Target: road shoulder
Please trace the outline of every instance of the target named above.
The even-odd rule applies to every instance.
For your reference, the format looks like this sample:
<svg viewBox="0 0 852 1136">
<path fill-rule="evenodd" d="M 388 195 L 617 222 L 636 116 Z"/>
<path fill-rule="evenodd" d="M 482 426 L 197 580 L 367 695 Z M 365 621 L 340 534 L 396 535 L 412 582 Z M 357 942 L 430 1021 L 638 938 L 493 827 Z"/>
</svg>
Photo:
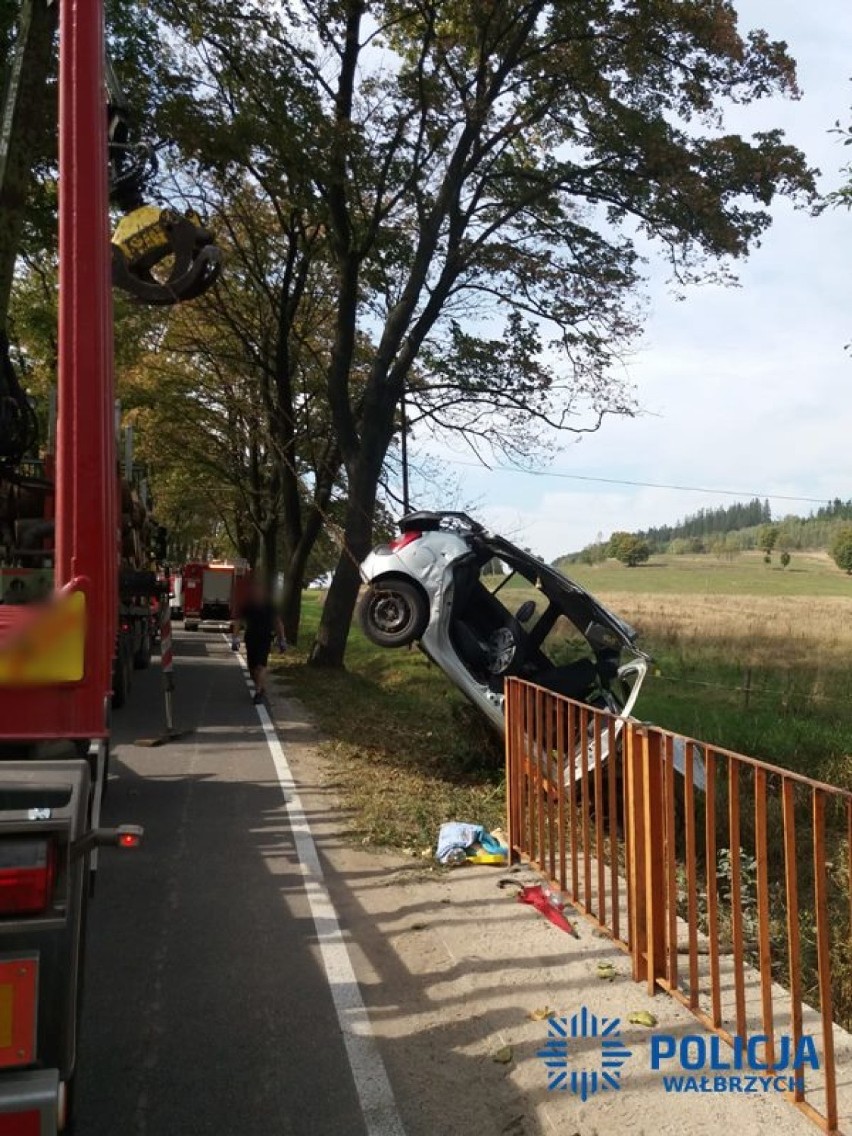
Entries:
<svg viewBox="0 0 852 1136">
<path fill-rule="evenodd" d="M 629 1130 L 632 1135 L 700 1133 L 735 1125 L 740 1136 L 762 1133 L 771 1126 L 777 1136 L 804 1136 L 815 1129 L 785 1101 L 760 1095 L 668 1094 L 648 1064 L 648 1029 L 626 1024 L 627 1015 L 639 1010 L 652 1011 L 660 1029 L 680 1036 L 703 1032 L 686 1010 L 662 995 L 652 999 L 630 979 L 629 959 L 578 917 L 576 939 L 555 928 L 496 886 L 505 873 L 487 866 L 439 872 L 426 860 L 378 852 L 357 846 L 336 787 L 334 763 L 318 753 L 319 735 L 300 703 L 278 681 L 271 697 L 271 711 L 317 845 L 326 880 L 408 1136 L 466 1136 L 471 1132 L 513 1136 L 560 1133 L 570 1136 Z M 547 1041 L 547 1022 L 531 1020 L 529 1014 L 546 1007 L 568 1016 L 583 1006 L 598 1015 L 622 1019 L 624 1041 L 633 1053 L 618 1092 L 599 1093 L 584 1103 L 569 1092 L 548 1092 L 545 1065 L 537 1054 Z M 611 982 L 598 979 L 598 962 L 612 962 L 617 976 Z M 512 1058 L 506 1064 L 493 1059 L 509 1046 Z"/>
</svg>

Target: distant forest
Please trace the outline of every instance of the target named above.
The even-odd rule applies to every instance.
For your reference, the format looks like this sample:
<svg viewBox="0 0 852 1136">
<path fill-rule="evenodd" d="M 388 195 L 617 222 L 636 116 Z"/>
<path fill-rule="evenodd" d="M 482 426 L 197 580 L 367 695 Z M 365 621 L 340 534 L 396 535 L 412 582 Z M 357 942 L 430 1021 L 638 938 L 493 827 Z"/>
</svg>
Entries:
<svg viewBox="0 0 852 1136">
<path fill-rule="evenodd" d="M 824 550 L 829 547 L 839 526 L 852 520 L 852 500 L 836 499 L 806 516 L 787 515 L 780 518 L 773 517 L 769 501 L 755 498 L 746 503 L 738 503 L 713 509 L 702 509 L 670 525 L 659 526 L 640 531 L 635 534 L 647 543 L 652 553 L 665 553 L 678 555 L 710 553 L 721 555 L 730 555 L 759 548 L 761 531 L 769 525 L 778 530 L 774 545 L 779 551 L 810 550 Z M 590 545 L 578 552 L 561 557 L 560 561 L 596 563 L 608 556 L 608 539 Z"/>
</svg>

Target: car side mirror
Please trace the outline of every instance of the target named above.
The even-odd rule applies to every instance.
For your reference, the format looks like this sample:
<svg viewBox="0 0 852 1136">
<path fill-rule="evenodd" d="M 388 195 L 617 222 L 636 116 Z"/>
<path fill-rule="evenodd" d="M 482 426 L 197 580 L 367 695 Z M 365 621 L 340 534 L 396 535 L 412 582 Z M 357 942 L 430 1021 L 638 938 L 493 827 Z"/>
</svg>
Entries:
<svg viewBox="0 0 852 1136">
<path fill-rule="evenodd" d="M 516 618 L 518 622 L 522 624 L 526 623 L 535 615 L 537 608 L 535 601 L 531 600 L 526 600 L 520 607 L 516 613 Z"/>
</svg>

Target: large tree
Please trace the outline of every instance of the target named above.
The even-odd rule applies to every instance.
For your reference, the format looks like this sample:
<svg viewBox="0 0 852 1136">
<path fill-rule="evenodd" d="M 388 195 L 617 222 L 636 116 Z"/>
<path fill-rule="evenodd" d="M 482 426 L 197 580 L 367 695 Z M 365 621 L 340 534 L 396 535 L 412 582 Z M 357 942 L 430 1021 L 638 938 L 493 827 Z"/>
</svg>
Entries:
<svg viewBox="0 0 852 1136">
<path fill-rule="evenodd" d="M 331 21 L 308 6 L 316 48 L 302 65 L 313 80 L 324 117 L 314 182 L 326 208 L 338 274 L 338 333 L 328 372 L 329 395 L 350 480 L 347 546 L 328 599 L 314 657 L 318 662 L 340 663 L 358 580 L 354 563 L 367 549 L 375 485 L 394 427 L 394 410 L 417 356 L 440 352 L 444 374 L 456 376 L 462 399 L 470 387 L 507 378 L 529 408 L 545 402 L 554 425 L 564 425 L 562 382 L 589 394 L 596 410 L 607 409 L 611 362 L 633 330 L 628 310 L 635 283 L 636 233 L 662 241 L 676 273 L 685 279 L 714 269 L 716 261 L 743 256 L 770 222 L 766 208 L 777 191 L 809 198 L 814 186 L 802 156 L 772 131 L 747 140 L 719 130 L 719 110 L 725 100 L 745 101 L 781 89 L 796 94 L 794 67 L 784 48 L 761 33 L 738 34 L 733 6 L 717 0 L 559 3 L 531 1 L 505 4 L 340 5 Z M 381 328 L 369 382 L 356 403 L 348 382 L 350 346 L 357 327 L 378 306 Z M 381 67 L 370 56 L 378 43 L 384 53 Z"/>
<path fill-rule="evenodd" d="M 343 548 L 312 657 L 316 663 L 340 664 L 358 586 L 357 563 L 368 549 L 382 465 L 400 422 L 397 407 L 408 383 L 454 422 L 487 422 L 495 397 L 512 418 L 562 429 L 594 426 L 605 411 L 626 409 L 612 366 L 636 332 L 637 259 L 651 239 L 663 248 L 679 281 L 726 274 L 727 262 L 746 255 L 770 222 L 768 208 L 777 192 L 807 202 L 815 193 L 803 156 L 773 130 L 747 139 L 723 130 L 723 106 L 778 93 L 797 94 L 794 64 L 783 46 L 759 31 L 741 35 L 733 5 L 719 0 L 503 0 L 499 3 L 422 0 L 415 5 L 379 0 L 304 1 L 287 9 L 249 3 L 237 20 L 225 0 L 158 1 L 156 11 L 171 23 L 184 88 L 168 113 L 195 114 L 195 156 L 229 170 L 241 168 L 294 203 L 303 233 L 321 244 L 336 319 L 324 372 L 328 401 L 349 487 Z M 365 376 L 355 361 L 365 336 L 374 344 Z"/>
</svg>

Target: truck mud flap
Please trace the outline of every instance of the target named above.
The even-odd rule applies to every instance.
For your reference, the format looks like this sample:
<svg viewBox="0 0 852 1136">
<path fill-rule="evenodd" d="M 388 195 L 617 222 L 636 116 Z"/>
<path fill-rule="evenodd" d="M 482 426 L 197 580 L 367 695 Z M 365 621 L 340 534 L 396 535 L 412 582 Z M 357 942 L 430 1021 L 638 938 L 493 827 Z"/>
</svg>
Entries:
<svg viewBox="0 0 852 1136">
<path fill-rule="evenodd" d="M 0 1136 L 56 1136 L 58 1129 L 58 1114 L 57 1110 L 59 1079 L 57 1069 L 46 1069 L 0 1075 Z"/>
</svg>

